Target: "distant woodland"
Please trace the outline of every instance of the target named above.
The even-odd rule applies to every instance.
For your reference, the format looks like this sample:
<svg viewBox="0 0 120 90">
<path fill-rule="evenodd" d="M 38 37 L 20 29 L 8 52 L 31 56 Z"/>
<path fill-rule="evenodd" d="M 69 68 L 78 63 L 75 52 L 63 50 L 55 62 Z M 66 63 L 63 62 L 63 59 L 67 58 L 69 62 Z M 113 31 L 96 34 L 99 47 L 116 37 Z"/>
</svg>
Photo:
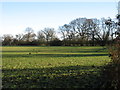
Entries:
<svg viewBox="0 0 120 90">
<path fill-rule="evenodd" d="M 51 28 L 47 27 L 42 30 L 41 30 L 36 33 L 34 33 L 34 31 L 31 27 L 27 27 L 24 34 L 19 34 L 14 36 L 10 34 L 6 34 L 2 36 L 2 45 L 5 46 L 97 46 L 95 45 L 104 46 L 112 43 L 117 36 L 118 30 L 117 32 L 118 25 L 119 23 L 114 22 L 111 18 L 105 19 L 106 18 L 96 19 L 78 18 L 73 20 L 68 24 L 64 24 L 63 26 L 59 26 L 58 30 L 56 30 L 53 28 Z"/>
</svg>

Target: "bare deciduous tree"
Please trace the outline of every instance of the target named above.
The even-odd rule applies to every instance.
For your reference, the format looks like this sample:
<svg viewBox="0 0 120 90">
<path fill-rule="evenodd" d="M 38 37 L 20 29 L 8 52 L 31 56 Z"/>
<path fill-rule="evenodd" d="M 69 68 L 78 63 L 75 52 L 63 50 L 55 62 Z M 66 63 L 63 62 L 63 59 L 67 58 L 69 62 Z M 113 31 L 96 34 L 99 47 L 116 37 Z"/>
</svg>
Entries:
<svg viewBox="0 0 120 90">
<path fill-rule="evenodd" d="M 43 28 L 45 29 L 41 31 L 44 33 L 46 41 L 47 41 L 47 43 L 50 41 L 54 40 L 55 36 L 56 38 L 54 28 Z"/>
<path fill-rule="evenodd" d="M 45 40 L 45 36 L 43 32 L 42 31 L 38 31 L 37 36 L 38 41 L 40 42 L 44 42 Z"/>
<path fill-rule="evenodd" d="M 9 34 L 5 34 L 4 36 L 3 34 L 3 45 L 11 45 L 13 40 L 13 36 Z"/>
<path fill-rule="evenodd" d="M 24 40 L 28 42 L 30 42 L 34 40 L 36 35 L 37 34 L 35 34 L 33 29 L 29 27 L 27 27 L 25 31 L 26 33 L 24 36 Z"/>
</svg>

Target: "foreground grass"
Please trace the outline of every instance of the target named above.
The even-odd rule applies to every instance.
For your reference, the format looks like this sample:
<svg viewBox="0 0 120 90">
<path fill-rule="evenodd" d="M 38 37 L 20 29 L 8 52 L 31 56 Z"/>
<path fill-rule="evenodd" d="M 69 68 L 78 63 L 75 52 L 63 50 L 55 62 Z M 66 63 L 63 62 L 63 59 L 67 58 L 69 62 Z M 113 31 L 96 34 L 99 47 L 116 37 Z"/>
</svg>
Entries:
<svg viewBox="0 0 120 90">
<path fill-rule="evenodd" d="M 101 77 L 100 75 L 100 71 L 104 65 L 111 61 L 110 60 L 109 56 L 108 58 L 108 53 L 106 49 L 107 48 L 99 47 L 2 47 L 3 51 L 2 53 L 3 57 L 2 61 L 3 65 L 2 69 L 3 73 L 3 88 L 61 88 L 88 88 L 94 88 L 99 87 L 101 83 L 100 82 Z"/>
</svg>

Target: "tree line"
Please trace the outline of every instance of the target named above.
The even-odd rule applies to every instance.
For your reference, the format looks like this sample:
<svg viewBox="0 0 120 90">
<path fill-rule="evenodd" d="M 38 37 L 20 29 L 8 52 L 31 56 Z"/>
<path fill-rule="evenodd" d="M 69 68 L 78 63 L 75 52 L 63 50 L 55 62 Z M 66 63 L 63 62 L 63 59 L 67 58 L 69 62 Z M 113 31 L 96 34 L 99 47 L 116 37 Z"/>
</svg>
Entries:
<svg viewBox="0 0 120 90">
<path fill-rule="evenodd" d="M 19 34 L 14 37 L 10 34 L 6 34 L 2 36 L 2 45 L 5 46 L 20 46 L 24 45 L 24 46 L 28 45 L 41 46 L 95 46 L 97 45 L 104 46 L 108 44 L 111 44 L 114 39 L 117 35 L 117 30 L 118 26 L 111 18 L 105 19 L 106 18 L 96 19 L 97 18 L 93 19 L 82 18 L 78 18 L 73 20 L 68 24 L 64 24 L 63 26 L 59 26 L 58 32 L 55 32 L 57 31 L 53 28 L 48 28 L 50 27 L 44 28 L 44 29 L 37 32 L 37 34 L 35 34 L 33 29 L 29 27 L 28 26 L 25 30 L 25 34 Z M 60 37 L 58 37 L 58 33 L 60 34 Z"/>
</svg>

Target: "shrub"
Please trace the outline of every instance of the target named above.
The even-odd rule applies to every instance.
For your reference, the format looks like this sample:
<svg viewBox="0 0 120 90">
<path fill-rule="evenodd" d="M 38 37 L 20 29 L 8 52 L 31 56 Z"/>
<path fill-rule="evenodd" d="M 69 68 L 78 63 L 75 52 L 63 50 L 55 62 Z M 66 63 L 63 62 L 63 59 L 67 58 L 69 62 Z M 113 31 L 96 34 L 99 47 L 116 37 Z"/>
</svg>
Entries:
<svg viewBox="0 0 120 90">
<path fill-rule="evenodd" d="M 52 41 L 50 41 L 50 46 L 62 46 L 63 44 L 64 43 L 60 40 L 56 38 L 57 39 L 55 39 Z"/>
<path fill-rule="evenodd" d="M 104 84 L 102 85 L 102 89 L 103 87 L 106 88 L 113 88 L 111 89 L 116 90 L 120 88 L 120 35 L 114 40 L 114 44 L 111 46 L 110 47 L 110 52 L 111 62 L 105 67 L 103 71 L 104 79 Z"/>
<path fill-rule="evenodd" d="M 119 36 L 115 39 L 115 43 L 112 47 L 112 49 L 110 49 L 111 58 L 113 63 L 116 64 L 118 64 L 119 66 L 120 62 L 120 36 Z"/>
</svg>

